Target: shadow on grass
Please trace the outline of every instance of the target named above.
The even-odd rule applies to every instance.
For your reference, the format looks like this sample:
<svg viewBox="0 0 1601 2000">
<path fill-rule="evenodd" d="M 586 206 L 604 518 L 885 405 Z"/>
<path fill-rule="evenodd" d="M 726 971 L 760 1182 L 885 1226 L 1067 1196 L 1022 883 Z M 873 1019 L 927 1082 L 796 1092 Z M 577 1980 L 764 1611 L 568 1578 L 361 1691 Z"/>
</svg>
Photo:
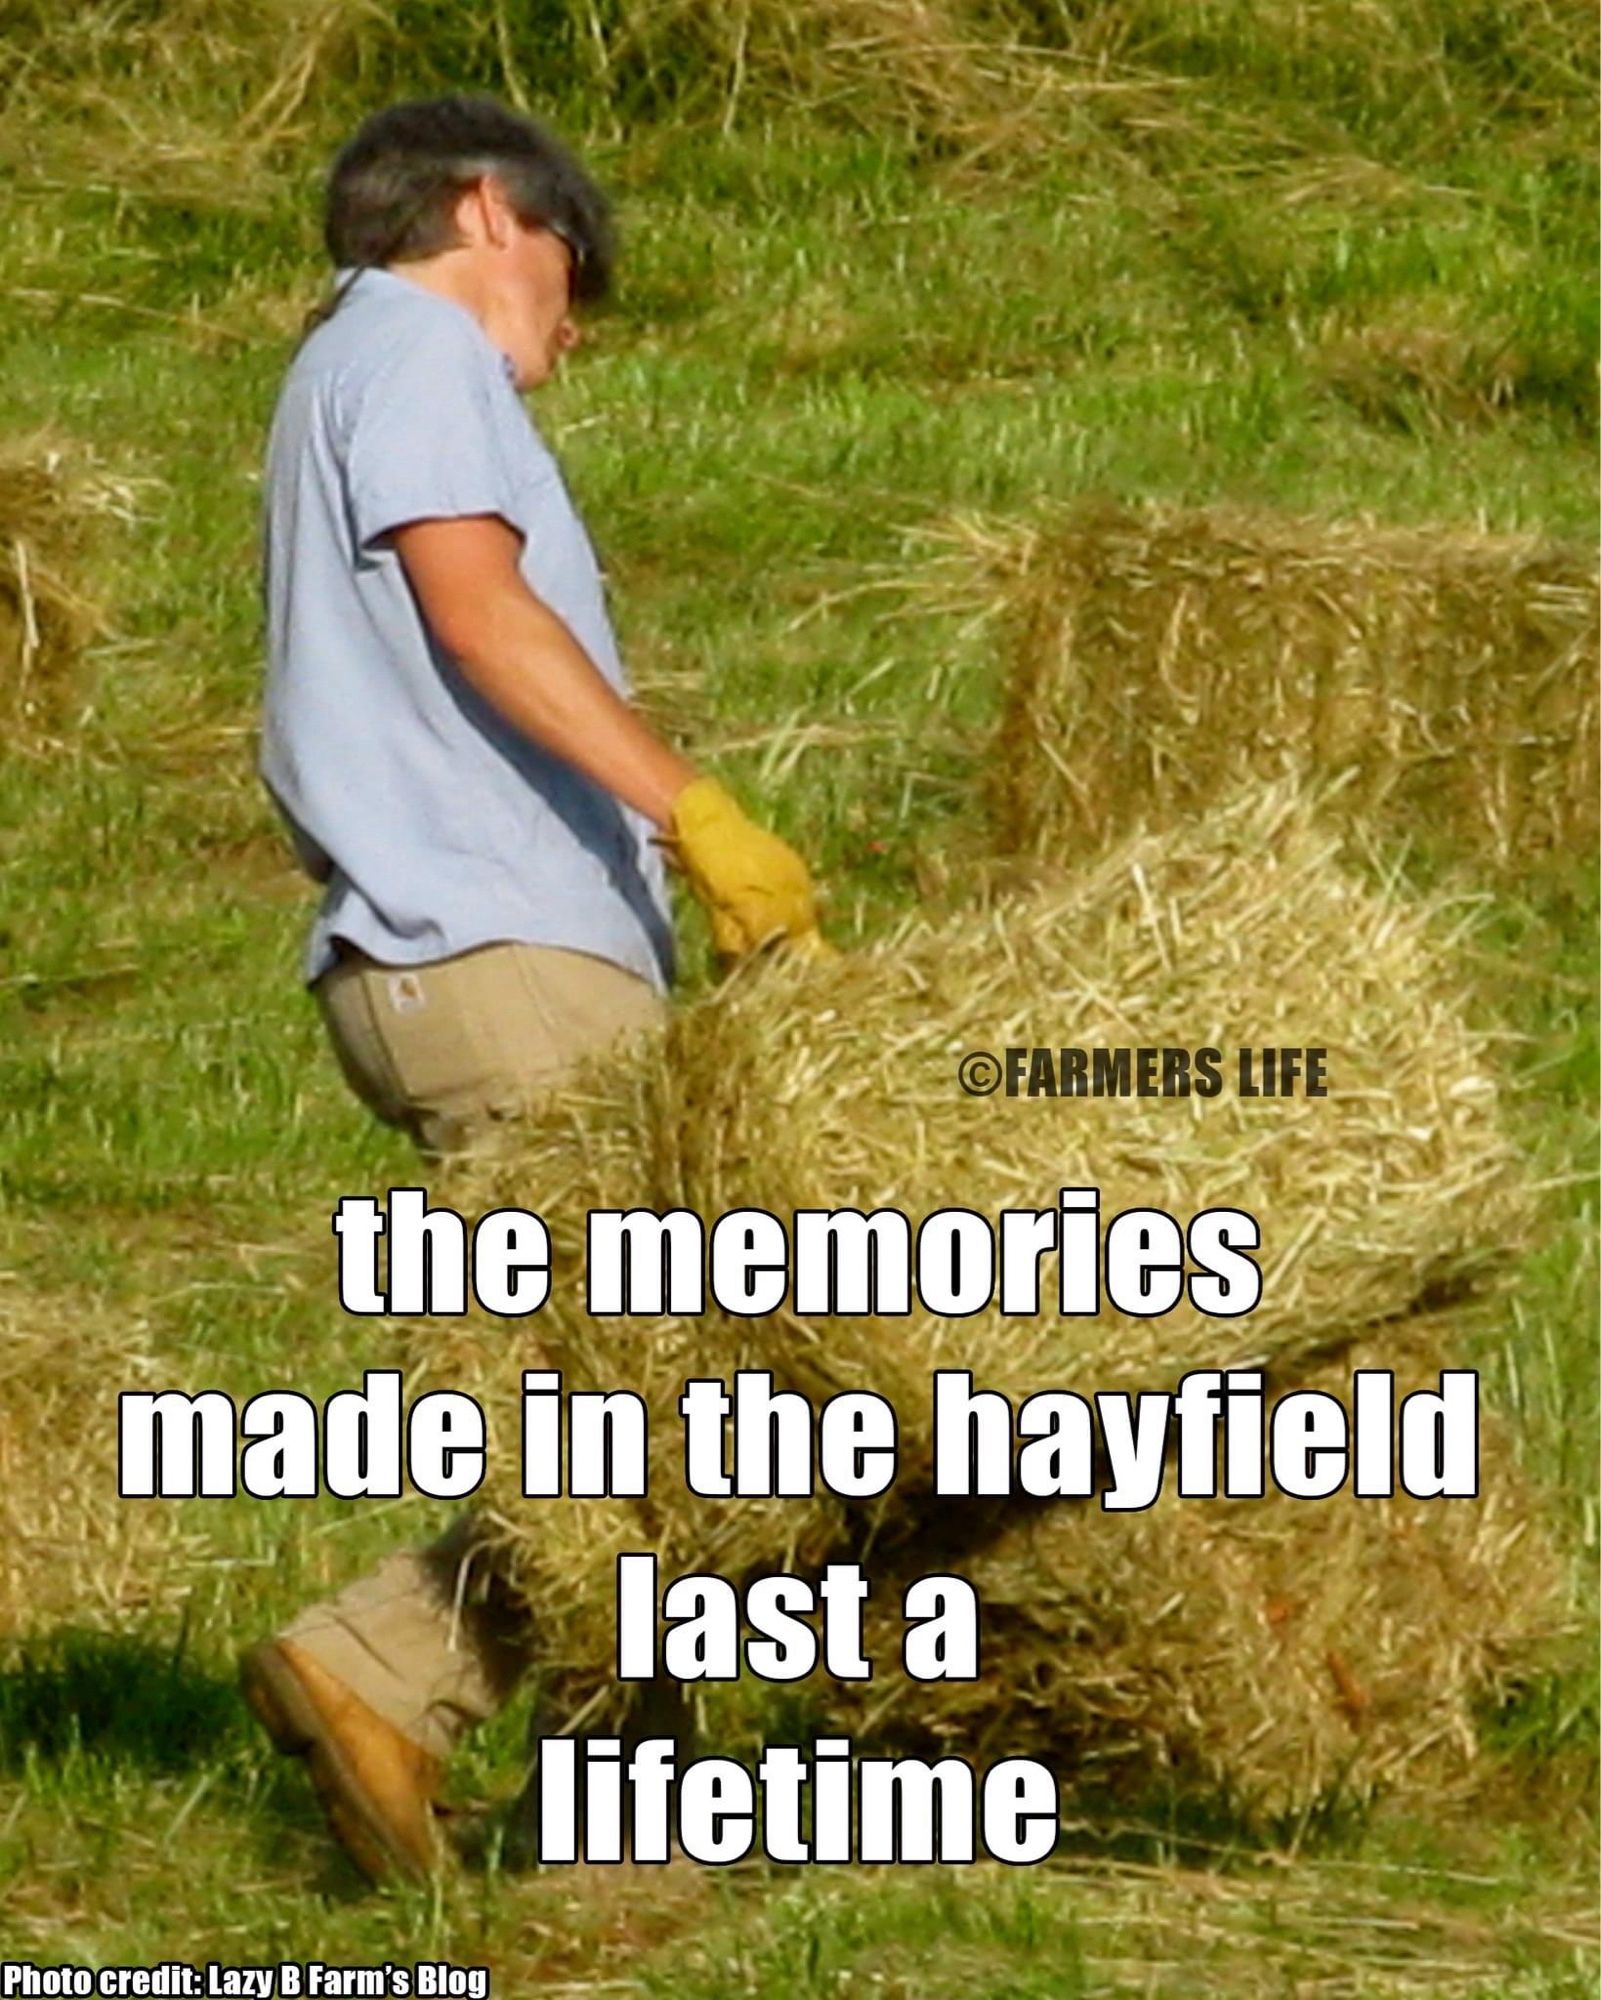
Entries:
<svg viewBox="0 0 1601 2000">
<path fill-rule="evenodd" d="M 1301 1813 L 1263 1816 L 1224 1789 L 1178 1779 L 1167 1786 L 1157 1782 L 1132 1797 L 1122 1792 L 1098 1793 L 1092 1786 L 1077 1793 L 1066 1810 L 1057 1858 L 1118 1865 L 1228 1869 L 1237 1864 L 1252 1866 L 1269 1857 L 1309 1851 L 1331 1856 L 1359 1851 L 1372 1816 L 1372 1803 L 1335 1787 L 1314 1806 Z"/>
<path fill-rule="evenodd" d="M 65 1628 L 0 1653 L 0 1772 L 15 1773 L 31 1759 L 56 1764 L 84 1755 L 158 1774 L 179 1772 L 243 1739 L 245 1720 L 233 1682 L 215 1677 L 186 1662 L 182 1648 L 98 1632 Z"/>
</svg>

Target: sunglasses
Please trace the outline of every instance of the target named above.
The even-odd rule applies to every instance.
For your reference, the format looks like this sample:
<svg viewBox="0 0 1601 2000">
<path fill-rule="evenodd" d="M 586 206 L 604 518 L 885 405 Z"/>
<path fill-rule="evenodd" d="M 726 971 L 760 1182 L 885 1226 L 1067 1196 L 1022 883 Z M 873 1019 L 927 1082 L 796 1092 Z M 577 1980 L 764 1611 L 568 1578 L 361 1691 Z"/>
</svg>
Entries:
<svg viewBox="0 0 1601 2000">
<path fill-rule="evenodd" d="M 564 245 L 569 255 L 568 276 L 568 299 L 570 306 L 581 297 L 585 264 L 585 251 L 583 246 L 563 224 L 541 216 L 531 226 L 543 228 Z"/>
</svg>

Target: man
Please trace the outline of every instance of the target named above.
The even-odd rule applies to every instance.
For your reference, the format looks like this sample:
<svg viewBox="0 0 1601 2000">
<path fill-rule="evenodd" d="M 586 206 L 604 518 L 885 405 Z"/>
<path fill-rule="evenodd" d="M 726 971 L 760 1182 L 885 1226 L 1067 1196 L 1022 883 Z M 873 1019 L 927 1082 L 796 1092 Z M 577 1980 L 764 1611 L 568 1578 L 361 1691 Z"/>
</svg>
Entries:
<svg viewBox="0 0 1601 2000">
<path fill-rule="evenodd" d="M 324 888 L 305 967 L 345 1074 L 362 1099 L 434 1157 L 468 1150 L 563 1079 L 575 1063 L 659 1018 L 673 961 L 660 848 L 680 864 L 724 955 L 817 940 L 813 887 L 803 861 L 651 731 L 630 704 L 592 549 L 553 461 L 517 398 L 547 381 L 578 338 L 575 309 L 608 289 L 612 255 L 605 202 L 570 154 L 534 123 L 485 98 L 449 97 L 395 106 L 370 118 L 336 159 L 327 191 L 326 241 L 339 276 L 332 306 L 303 344 L 283 388 L 268 450 L 265 545 L 269 659 L 262 770 L 306 868 Z M 281 1749 L 305 1757 L 335 1833 L 368 1875 L 428 1876 L 440 1860 L 433 1805 L 445 1756 L 462 1730 L 501 1704 L 527 1663 L 530 1635 L 474 1556 L 470 1521 L 429 1550 L 402 1555 L 245 1657 L 244 1694 Z"/>
</svg>

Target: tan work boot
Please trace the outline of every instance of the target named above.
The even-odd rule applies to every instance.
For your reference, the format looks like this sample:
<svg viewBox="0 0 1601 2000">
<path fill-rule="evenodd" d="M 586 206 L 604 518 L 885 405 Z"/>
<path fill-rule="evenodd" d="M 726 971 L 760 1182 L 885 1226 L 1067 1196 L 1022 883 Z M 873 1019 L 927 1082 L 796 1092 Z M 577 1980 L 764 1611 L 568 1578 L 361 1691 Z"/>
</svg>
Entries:
<svg viewBox="0 0 1601 2000">
<path fill-rule="evenodd" d="M 240 1681 L 244 1699 L 281 1753 L 303 1756 L 330 1827 L 354 1863 L 374 1882 L 400 1878 L 425 1882 L 443 1868 L 445 1855 L 435 1819 L 434 1801 L 442 1775 L 442 1763 L 402 1734 L 292 1641 L 278 1639 L 256 1646 L 242 1658 Z"/>
</svg>

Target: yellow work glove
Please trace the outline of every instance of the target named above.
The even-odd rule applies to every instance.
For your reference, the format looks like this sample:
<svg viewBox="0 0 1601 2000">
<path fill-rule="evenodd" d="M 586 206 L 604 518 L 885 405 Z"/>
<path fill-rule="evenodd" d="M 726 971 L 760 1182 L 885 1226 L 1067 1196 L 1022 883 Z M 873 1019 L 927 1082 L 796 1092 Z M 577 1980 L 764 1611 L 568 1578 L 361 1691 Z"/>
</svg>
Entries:
<svg viewBox="0 0 1601 2000">
<path fill-rule="evenodd" d="M 716 950 L 726 957 L 741 957 L 777 938 L 786 938 L 805 949 L 824 949 L 818 930 L 814 887 L 805 862 L 784 840 L 752 822 L 718 781 L 705 776 L 691 782 L 676 799 L 667 831 L 668 845 L 709 916 Z"/>
</svg>

